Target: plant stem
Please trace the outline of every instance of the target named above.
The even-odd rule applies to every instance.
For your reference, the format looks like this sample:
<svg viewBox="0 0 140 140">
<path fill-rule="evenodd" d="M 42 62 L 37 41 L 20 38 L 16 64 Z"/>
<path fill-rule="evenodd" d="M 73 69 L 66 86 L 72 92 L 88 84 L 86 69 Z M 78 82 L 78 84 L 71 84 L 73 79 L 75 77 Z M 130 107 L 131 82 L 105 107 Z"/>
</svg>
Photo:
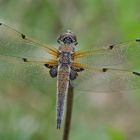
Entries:
<svg viewBox="0 0 140 140">
<path fill-rule="evenodd" d="M 64 127 L 63 136 L 63 140 L 68 140 L 69 136 L 71 122 L 72 112 L 73 102 L 74 90 L 73 86 L 70 85 L 68 91 L 67 99 L 66 108 L 66 114 Z"/>
</svg>

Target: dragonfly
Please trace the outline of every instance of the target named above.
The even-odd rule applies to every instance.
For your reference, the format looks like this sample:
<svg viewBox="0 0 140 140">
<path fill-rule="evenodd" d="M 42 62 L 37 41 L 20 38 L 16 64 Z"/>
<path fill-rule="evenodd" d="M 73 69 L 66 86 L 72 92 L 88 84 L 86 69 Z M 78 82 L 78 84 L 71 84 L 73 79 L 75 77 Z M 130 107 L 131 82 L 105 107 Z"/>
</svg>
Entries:
<svg viewBox="0 0 140 140">
<path fill-rule="evenodd" d="M 131 90 L 129 89 L 140 89 L 140 73 L 138 70 L 134 70 L 140 65 L 139 57 L 140 59 L 140 39 L 136 39 L 124 42 L 118 43 L 113 44 L 102 47 L 93 47 L 86 49 L 77 50 L 78 43 L 76 35 L 72 31 L 68 30 L 60 34 L 57 39 L 58 46 L 56 47 L 46 44 L 41 43 L 41 42 L 31 38 L 26 35 L 7 25 L 3 23 L 0 23 L 0 59 L 10 57 L 10 60 L 14 59 L 26 64 L 39 64 L 49 69 L 49 73 L 52 78 L 56 78 L 56 111 L 56 125 L 57 129 L 61 128 L 65 106 L 65 101 L 67 97 L 69 87 L 72 86 L 79 91 L 86 92 L 90 89 L 94 91 L 105 92 L 118 92 L 122 91 L 126 92 Z M 31 58 L 27 54 L 29 48 L 37 48 L 45 53 L 40 53 L 41 59 L 37 57 Z M 20 52 L 24 52 L 25 51 L 24 55 L 20 55 Z M 6 52 L 10 49 L 10 51 Z"/>
</svg>

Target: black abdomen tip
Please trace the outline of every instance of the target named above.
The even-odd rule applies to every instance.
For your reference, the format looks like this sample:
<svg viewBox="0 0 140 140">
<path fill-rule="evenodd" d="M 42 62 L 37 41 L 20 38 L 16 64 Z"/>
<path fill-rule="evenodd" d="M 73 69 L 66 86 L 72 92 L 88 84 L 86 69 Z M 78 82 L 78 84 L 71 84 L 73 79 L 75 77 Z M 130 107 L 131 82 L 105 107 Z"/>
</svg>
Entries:
<svg viewBox="0 0 140 140">
<path fill-rule="evenodd" d="M 3 24 L 1 23 L 0 23 L 1 26 Z"/>
<path fill-rule="evenodd" d="M 57 119 L 57 129 L 60 129 L 61 127 L 61 120 L 59 119 Z"/>
</svg>

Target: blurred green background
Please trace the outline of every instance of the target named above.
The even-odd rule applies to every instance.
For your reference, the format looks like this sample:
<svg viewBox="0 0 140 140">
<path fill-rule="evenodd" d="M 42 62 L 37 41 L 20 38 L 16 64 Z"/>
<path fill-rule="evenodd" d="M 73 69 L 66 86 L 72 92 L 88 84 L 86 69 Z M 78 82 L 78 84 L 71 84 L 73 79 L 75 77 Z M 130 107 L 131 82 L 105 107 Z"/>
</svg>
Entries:
<svg viewBox="0 0 140 140">
<path fill-rule="evenodd" d="M 100 45 L 100 46 L 133 39 L 140 37 L 140 0 L 68 0 L 26 0 L 22 1 L 14 0 L 0 0 L 0 22 L 3 22 L 28 35 L 42 42 L 57 45 L 56 40 L 58 34 L 69 28 L 77 34 L 80 49 L 81 48 L 87 48 L 95 45 Z M 47 70 L 42 66 L 22 66 L 24 65 L 5 61 L 1 61 L 0 64 L 0 140 L 62 140 L 63 126 L 61 130 L 56 130 L 55 106 L 56 80 L 50 78 Z M 120 94 L 116 95 L 93 93 L 92 97 L 87 94 L 75 95 L 71 127 L 70 140 L 83 140 L 87 139 L 94 140 L 136 140 L 140 139 L 140 98 L 139 94 L 123 95 Z"/>
</svg>

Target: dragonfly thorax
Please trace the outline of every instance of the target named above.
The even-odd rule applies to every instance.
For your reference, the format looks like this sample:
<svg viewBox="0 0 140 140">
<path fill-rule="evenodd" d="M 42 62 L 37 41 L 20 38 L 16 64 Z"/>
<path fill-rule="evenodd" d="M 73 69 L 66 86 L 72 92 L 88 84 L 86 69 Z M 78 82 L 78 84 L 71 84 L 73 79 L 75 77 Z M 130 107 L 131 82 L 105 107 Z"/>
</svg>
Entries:
<svg viewBox="0 0 140 140">
<path fill-rule="evenodd" d="M 60 52 L 58 62 L 61 64 L 65 64 L 70 65 L 71 63 L 71 56 L 70 52 Z"/>
</svg>

